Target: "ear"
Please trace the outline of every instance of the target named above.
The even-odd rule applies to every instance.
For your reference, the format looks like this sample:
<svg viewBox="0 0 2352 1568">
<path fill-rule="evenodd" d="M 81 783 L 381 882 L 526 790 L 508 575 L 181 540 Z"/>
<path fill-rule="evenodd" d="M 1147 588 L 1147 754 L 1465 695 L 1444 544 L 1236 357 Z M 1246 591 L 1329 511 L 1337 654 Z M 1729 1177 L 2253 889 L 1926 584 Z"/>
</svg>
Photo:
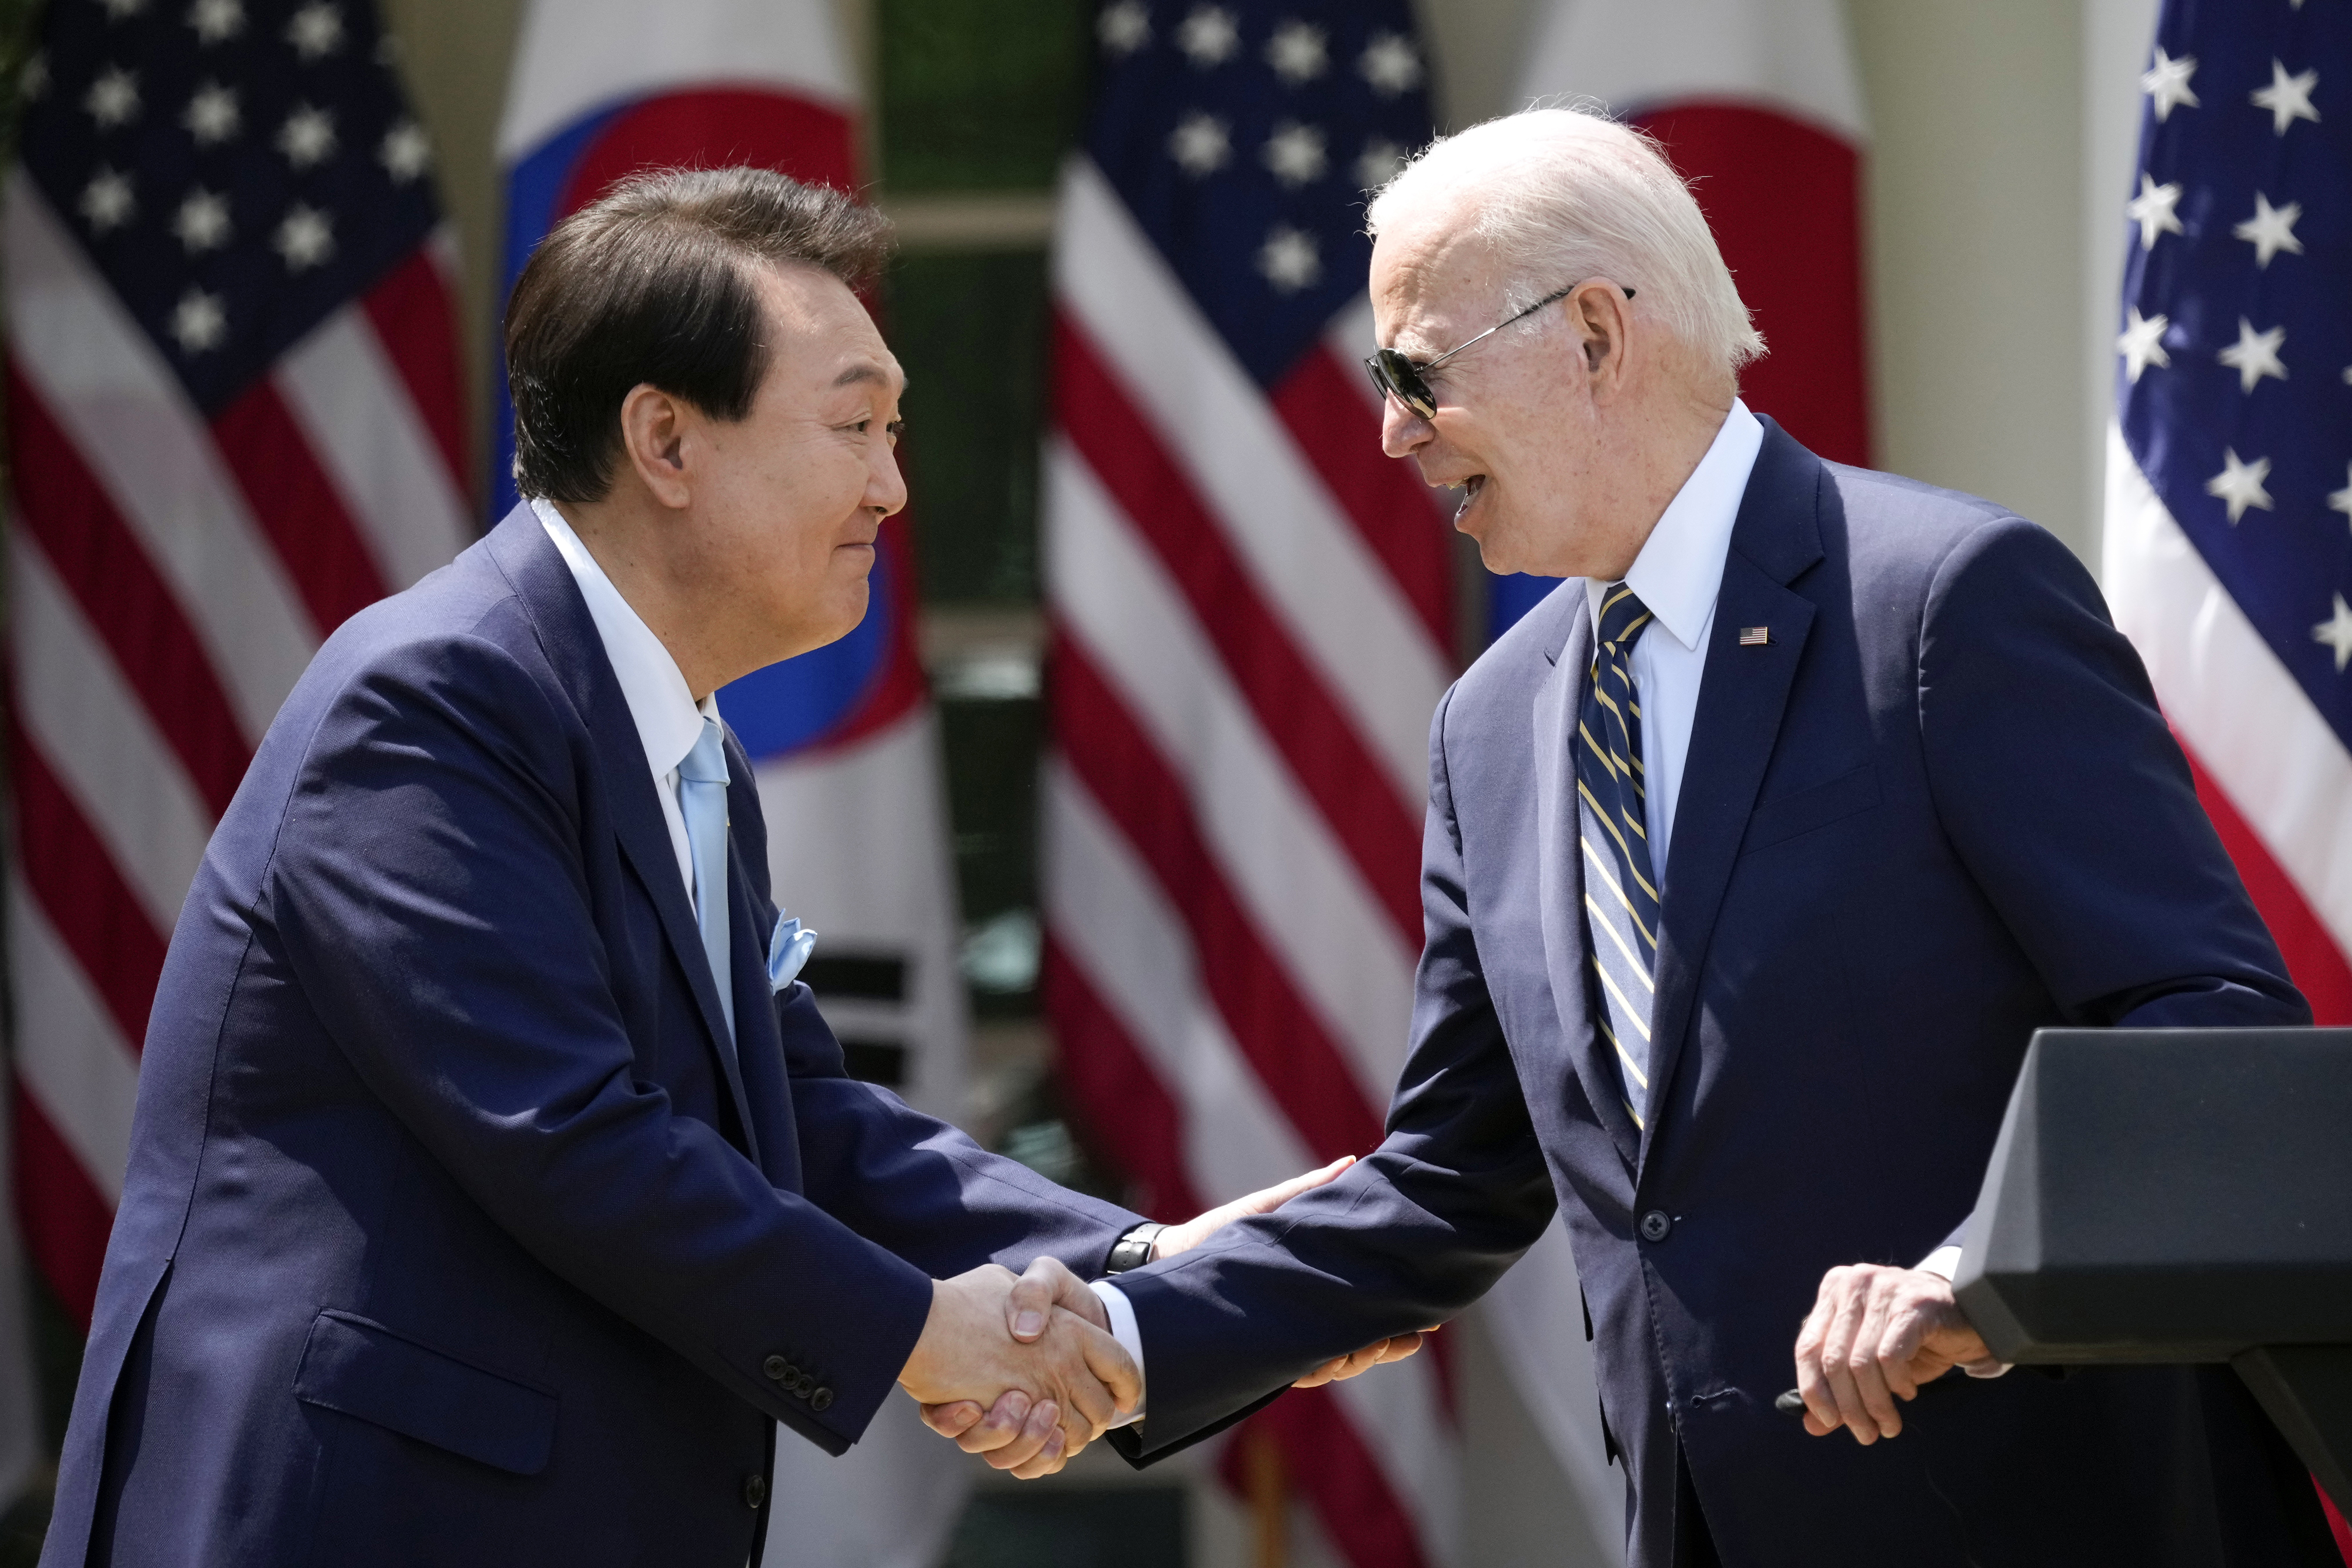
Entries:
<svg viewBox="0 0 2352 1568">
<path fill-rule="evenodd" d="M 680 510 L 690 503 L 692 488 L 687 458 L 688 436 L 698 416 L 688 404 L 647 383 L 638 383 L 624 399 L 619 420 L 624 457 L 640 482 L 661 506 Z"/>
<path fill-rule="evenodd" d="M 1581 285 L 1563 301 L 1596 398 L 1607 398 L 1622 385 L 1627 372 L 1632 321 L 1632 306 L 1621 286 L 1604 277 L 1594 277 Z"/>
</svg>

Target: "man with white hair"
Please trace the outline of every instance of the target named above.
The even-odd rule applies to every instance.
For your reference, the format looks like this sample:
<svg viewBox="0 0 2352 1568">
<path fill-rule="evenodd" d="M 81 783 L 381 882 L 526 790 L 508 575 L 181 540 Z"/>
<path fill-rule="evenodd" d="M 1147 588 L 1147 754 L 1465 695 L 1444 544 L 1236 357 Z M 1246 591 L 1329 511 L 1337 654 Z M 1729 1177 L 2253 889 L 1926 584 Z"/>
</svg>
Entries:
<svg viewBox="0 0 2352 1568">
<path fill-rule="evenodd" d="M 1952 1301 L 1950 1264 L 2029 1036 L 2042 1025 L 2298 1025 L 2310 1017 L 2202 810 L 2140 666 L 2080 564 L 2045 532 L 1986 501 L 1820 460 L 1738 400 L 1737 371 L 1764 350 L 1694 200 L 1650 142 L 1597 116 L 1544 110 L 1440 141 L 1383 189 L 1370 209 L 1385 449 L 1462 496 L 1455 519 L 1492 569 L 1575 578 L 1498 641 L 1443 699 L 1434 719 L 1423 874 L 1426 934 L 1409 1057 L 1381 1146 L 1333 1182 L 1185 1254 L 1118 1276 L 1114 1321 L 1148 1376 L 1146 1419 L 1113 1441 L 1146 1462 L 1220 1428 L 1329 1356 L 1447 1318 L 1477 1297 L 1564 1211 L 1582 1281 L 1611 1452 L 1624 1469 L 1633 1563 L 2284 1563 L 2333 1560 L 2310 1481 L 2227 1368 L 2002 1373 Z M 1793 1379 L 1807 1399 L 1802 1422 L 1773 1408 Z"/>
</svg>

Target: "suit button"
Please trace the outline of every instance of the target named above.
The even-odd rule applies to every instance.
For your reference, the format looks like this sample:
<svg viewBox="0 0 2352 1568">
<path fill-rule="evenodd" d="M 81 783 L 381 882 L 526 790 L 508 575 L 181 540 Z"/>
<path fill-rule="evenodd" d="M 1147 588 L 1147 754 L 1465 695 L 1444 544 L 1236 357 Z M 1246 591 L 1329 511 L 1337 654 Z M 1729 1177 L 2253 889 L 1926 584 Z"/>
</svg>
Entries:
<svg viewBox="0 0 2352 1568">
<path fill-rule="evenodd" d="M 759 1473 L 746 1475 L 742 1486 L 742 1497 L 747 1507 L 756 1511 L 762 1507 L 766 1500 L 768 1489 L 766 1479 Z"/>
<path fill-rule="evenodd" d="M 812 1411 L 821 1413 L 829 1408 L 835 1398 L 834 1392 L 828 1387 L 820 1387 L 816 1389 L 810 1398 Z"/>
<path fill-rule="evenodd" d="M 772 1354 L 766 1357 L 762 1364 L 763 1373 L 771 1381 L 785 1382 L 791 1377 L 794 1369 L 781 1354 Z"/>
<path fill-rule="evenodd" d="M 1663 1210 L 1653 1209 L 1642 1215 L 1639 1221 L 1639 1232 L 1643 1239 L 1654 1243 L 1664 1240 L 1672 1230 L 1673 1221 Z"/>
</svg>

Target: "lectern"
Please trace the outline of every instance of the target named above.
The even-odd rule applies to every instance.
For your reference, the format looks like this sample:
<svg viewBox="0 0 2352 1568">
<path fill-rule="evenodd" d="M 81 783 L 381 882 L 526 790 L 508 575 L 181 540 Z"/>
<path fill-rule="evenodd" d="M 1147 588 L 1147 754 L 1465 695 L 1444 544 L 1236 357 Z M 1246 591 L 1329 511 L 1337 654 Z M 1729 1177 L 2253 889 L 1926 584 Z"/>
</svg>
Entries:
<svg viewBox="0 0 2352 1568">
<path fill-rule="evenodd" d="M 2352 1515 L 2352 1030 L 2042 1030 L 2032 1040 L 1986 1175 L 1955 1281 L 1958 1301 L 1996 1355 L 2020 1364 L 2231 1363 L 2341 1511 Z"/>
</svg>

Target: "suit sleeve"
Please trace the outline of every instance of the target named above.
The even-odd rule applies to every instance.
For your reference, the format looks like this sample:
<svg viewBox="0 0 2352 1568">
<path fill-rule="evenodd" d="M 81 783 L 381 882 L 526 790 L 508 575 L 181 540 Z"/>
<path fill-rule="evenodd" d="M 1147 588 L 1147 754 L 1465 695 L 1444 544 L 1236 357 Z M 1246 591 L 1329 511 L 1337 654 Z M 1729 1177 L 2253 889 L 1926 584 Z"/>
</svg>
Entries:
<svg viewBox="0 0 2352 1568">
<path fill-rule="evenodd" d="M 1118 1286 L 1133 1306 L 1149 1364 L 1148 1419 L 1110 1437 L 1129 1460 L 1147 1464 L 1221 1430 L 1323 1362 L 1378 1339 L 1445 1322 L 1482 1294 L 1542 1235 L 1557 1200 L 1486 986 L 1472 934 L 1460 840 L 1444 754 L 1450 691 L 1432 726 L 1432 800 L 1425 822 L 1423 875 L 1425 947 L 1417 973 L 1411 1049 L 1381 1146 L 1333 1182 L 1297 1197 L 1274 1214 L 1234 1223 L 1194 1251 L 1118 1276 Z"/>
<path fill-rule="evenodd" d="M 2042 529 L 2013 517 L 1970 533 L 1940 563 L 1926 601 L 1919 643 L 1918 719 L 1937 811 L 1958 854 L 2073 1026 L 2092 1027 L 2239 1027 L 2308 1025 L 2312 1017 L 2196 795 L 2189 768 L 2160 712 L 2140 659 L 2110 622 L 2096 587 L 2073 553 Z"/>
<path fill-rule="evenodd" d="M 501 649 L 464 641 L 390 656 L 354 676 L 312 737 L 257 902 L 264 927 L 274 926 L 307 998 L 365 1083 L 496 1222 L 551 1270 L 667 1344 L 747 1401 L 837 1453 L 855 1441 L 891 1387 L 929 1311 L 929 1278 L 804 1198 L 778 1191 L 708 1124 L 675 1113 L 666 1093 L 641 1082 L 611 988 L 606 954 L 583 865 L 581 809 L 566 723 L 540 685 Z M 835 1396 L 823 1413 L 787 1398 L 761 1368 L 775 1354 L 811 1370 Z"/>
</svg>

